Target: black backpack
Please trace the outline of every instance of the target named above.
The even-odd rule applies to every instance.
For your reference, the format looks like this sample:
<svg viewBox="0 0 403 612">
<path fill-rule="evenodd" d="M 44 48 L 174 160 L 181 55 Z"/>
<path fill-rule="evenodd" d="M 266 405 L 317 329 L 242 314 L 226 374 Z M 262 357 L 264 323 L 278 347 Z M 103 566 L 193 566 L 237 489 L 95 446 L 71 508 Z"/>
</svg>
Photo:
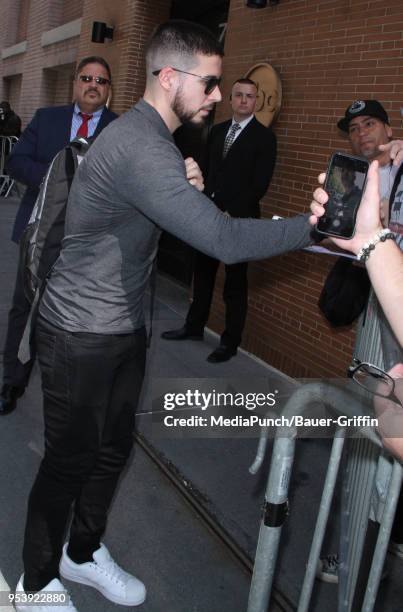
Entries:
<svg viewBox="0 0 403 612">
<path fill-rule="evenodd" d="M 59 255 L 64 234 L 66 207 L 69 193 L 74 175 L 81 160 L 91 145 L 92 140 L 81 137 L 75 139 L 71 142 L 54 157 L 44 178 L 29 222 L 20 241 L 20 257 L 23 270 L 23 280 L 24 292 L 28 301 L 32 303 L 39 297 L 43 290 L 47 279 Z"/>
<path fill-rule="evenodd" d="M 319 298 L 318 304 L 321 311 L 332 326 L 337 327 L 351 325 L 364 309 L 367 303 L 371 286 L 367 271 L 364 267 L 354 265 L 353 260 L 339 257 L 327 276 Z"/>
</svg>

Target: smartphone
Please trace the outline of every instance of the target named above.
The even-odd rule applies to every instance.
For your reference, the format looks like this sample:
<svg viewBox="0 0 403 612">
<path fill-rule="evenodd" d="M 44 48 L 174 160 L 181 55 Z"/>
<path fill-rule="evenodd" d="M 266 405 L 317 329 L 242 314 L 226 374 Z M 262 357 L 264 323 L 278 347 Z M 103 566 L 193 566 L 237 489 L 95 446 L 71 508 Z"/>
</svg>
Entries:
<svg viewBox="0 0 403 612">
<path fill-rule="evenodd" d="M 327 172 L 324 188 L 330 198 L 325 206 L 325 213 L 318 221 L 316 228 L 322 234 L 350 239 L 354 236 L 357 212 L 365 189 L 369 163 L 365 158 L 358 157 L 339 152 L 335 152 L 331 157 Z"/>
</svg>

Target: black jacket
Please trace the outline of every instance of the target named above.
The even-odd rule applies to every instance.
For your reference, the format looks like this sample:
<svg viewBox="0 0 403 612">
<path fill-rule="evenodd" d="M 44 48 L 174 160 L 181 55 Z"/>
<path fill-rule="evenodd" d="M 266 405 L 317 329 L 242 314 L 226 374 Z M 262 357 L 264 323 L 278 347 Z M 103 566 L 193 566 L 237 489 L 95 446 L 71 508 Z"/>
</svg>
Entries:
<svg viewBox="0 0 403 612">
<path fill-rule="evenodd" d="M 7 163 L 9 174 L 27 187 L 18 210 L 13 230 L 12 239 L 17 243 L 28 222 L 38 194 L 41 183 L 54 156 L 70 142 L 70 134 L 74 103 L 66 106 L 58 106 L 38 109 L 30 123 L 25 129 L 19 141 L 13 149 Z M 106 108 L 103 111 L 94 134 L 96 136 L 112 121 L 118 116 Z"/>
<path fill-rule="evenodd" d="M 260 217 L 259 202 L 267 190 L 271 180 L 276 160 L 276 137 L 270 129 L 265 127 L 254 117 L 238 136 L 224 159 L 222 155 L 225 138 L 231 124 L 231 120 L 213 126 L 208 143 L 208 154 L 206 170 L 206 181 L 205 194 L 212 198 L 218 207 L 235 217 Z"/>
</svg>

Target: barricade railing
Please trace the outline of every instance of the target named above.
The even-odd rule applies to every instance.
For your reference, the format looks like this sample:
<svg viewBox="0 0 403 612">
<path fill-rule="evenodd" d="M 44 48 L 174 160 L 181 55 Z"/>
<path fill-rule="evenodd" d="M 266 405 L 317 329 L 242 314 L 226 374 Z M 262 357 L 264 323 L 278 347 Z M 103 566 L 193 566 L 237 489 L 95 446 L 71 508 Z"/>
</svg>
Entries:
<svg viewBox="0 0 403 612">
<path fill-rule="evenodd" d="M 370 478 L 382 500 L 382 509 L 378 506 L 378 519 L 380 527 L 376 532 L 371 551 L 372 559 L 368 564 L 365 586 L 358 582 L 358 568 L 362 567 L 363 554 L 368 555 L 368 547 L 364 547 L 371 504 L 352 504 L 349 519 L 357 533 L 363 534 L 361 546 L 348 546 L 348 557 L 343 559 L 343 552 L 341 548 L 342 566 L 345 574 L 350 576 L 352 587 L 348 595 L 339 586 L 338 612 L 372 612 L 378 590 L 402 480 L 402 467 L 400 463 L 384 453 L 380 439 L 372 427 L 360 427 L 353 442 L 362 443 L 370 448 Z M 297 427 L 288 427 L 278 430 L 274 443 L 255 560 L 248 605 L 248 612 L 267 612 L 269 603 L 279 548 L 282 528 L 289 512 L 288 492 L 294 459 Z M 350 418 L 368 414 L 369 399 L 346 381 L 340 381 L 341 386 L 320 382 L 303 385 L 289 399 L 282 413 L 288 420 L 293 416 L 302 415 L 311 407 L 313 402 L 321 405 L 337 420 L 335 415 Z M 341 426 L 336 428 L 316 524 L 298 605 L 298 612 L 309 612 L 317 565 L 328 520 L 342 454 L 347 428 Z M 250 471 L 256 472 L 263 459 L 267 437 L 266 431 L 259 442 L 258 455 Z M 356 453 L 357 460 L 361 461 L 365 453 Z M 355 568 L 355 575 L 351 578 L 350 567 Z M 372 495 L 372 486 L 367 489 Z"/>
<path fill-rule="evenodd" d="M 9 195 L 14 184 L 14 180 L 8 175 L 7 170 L 6 161 L 14 146 L 18 142 L 18 138 L 14 136 L 0 136 L 0 196 L 6 197 Z"/>
</svg>

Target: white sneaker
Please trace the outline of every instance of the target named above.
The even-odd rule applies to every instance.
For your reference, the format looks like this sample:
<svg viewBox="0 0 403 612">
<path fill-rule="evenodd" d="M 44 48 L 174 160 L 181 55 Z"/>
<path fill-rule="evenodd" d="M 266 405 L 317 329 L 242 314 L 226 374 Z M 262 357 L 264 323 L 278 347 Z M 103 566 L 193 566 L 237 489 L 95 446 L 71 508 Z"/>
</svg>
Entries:
<svg viewBox="0 0 403 612">
<path fill-rule="evenodd" d="M 115 603 L 128 606 L 134 606 L 139 605 L 144 602 L 146 595 L 146 589 L 142 582 L 119 567 L 110 555 L 106 547 L 102 543 L 98 550 L 93 553 L 93 561 L 80 564 L 74 562 L 67 556 L 67 542 L 63 548 L 63 552 L 60 564 L 60 574 L 65 578 L 72 581 L 91 586 L 101 592 L 106 598 Z"/>
<path fill-rule="evenodd" d="M 24 601 L 29 595 L 24 591 L 23 582 L 24 575 L 22 575 L 16 587 L 15 598 L 14 604 L 17 612 L 42 612 L 78 612 L 73 604 L 67 591 L 59 580 L 55 578 L 50 582 L 44 588 L 33 595 L 34 600 Z M 41 606 L 42 601 L 45 605 Z"/>
</svg>

